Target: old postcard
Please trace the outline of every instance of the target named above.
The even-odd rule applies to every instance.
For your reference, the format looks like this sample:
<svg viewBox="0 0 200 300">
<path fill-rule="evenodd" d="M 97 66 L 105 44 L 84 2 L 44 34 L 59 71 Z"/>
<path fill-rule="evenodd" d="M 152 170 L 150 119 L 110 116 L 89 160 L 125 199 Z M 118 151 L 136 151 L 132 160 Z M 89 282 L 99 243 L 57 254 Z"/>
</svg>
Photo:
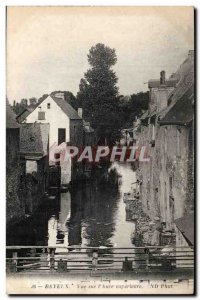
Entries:
<svg viewBox="0 0 200 300">
<path fill-rule="evenodd" d="M 193 294 L 195 289 L 194 263 L 194 177 L 195 88 L 194 7 L 106 7 L 8 6 L 7 11 L 6 39 L 7 79 L 6 110 L 6 199 L 6 269 L 8 294 L 104 294 L 108 295 L 161 294 Z"/>
</svg>

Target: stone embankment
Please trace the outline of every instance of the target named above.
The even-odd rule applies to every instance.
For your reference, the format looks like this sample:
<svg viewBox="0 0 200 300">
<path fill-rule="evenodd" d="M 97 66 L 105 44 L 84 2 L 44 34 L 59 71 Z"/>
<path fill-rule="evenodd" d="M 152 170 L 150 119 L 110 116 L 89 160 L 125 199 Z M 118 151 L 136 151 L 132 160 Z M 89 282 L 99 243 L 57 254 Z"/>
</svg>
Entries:
<svg viewBox="0 0 200 300">
<path fill-rule="evenodd" d="M 160 224 L 160 220 L 157 216 L 153 221 L 144 212 L 142 208 L 142 204 L 138 194 L 130 193 L 124 193 L 124 202 L 126 206 L 126 221 L 134 222 L 135 224 L 135 230 L 131 236 L 132 242 L 135 246 L 155 245 L 159 245 L 159 233 L 158 228 Z"/>
</svg>

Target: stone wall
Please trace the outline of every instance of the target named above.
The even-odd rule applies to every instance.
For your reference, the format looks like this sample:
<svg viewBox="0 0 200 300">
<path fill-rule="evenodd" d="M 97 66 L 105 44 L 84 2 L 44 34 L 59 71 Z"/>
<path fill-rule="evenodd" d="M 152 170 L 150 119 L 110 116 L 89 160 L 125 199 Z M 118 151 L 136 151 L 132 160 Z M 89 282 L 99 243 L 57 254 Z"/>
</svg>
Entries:
<svg viewBox="0 0 200 300">
<path fill-rule="evenodd" d="M 21 188 L 22 172 L 22 167 L 20 166 L 19 155 L 19 128 L 14 129 L 6 129 L 6 224 L 14 223 L 25 215 L 25 206 L 24 199 L 21 195 L 20 188 Z"/>
<path fill-rule="evenodd" d="M 195 174 L 194 167 L 194 120 L 191 125 L 188 129 L 188 162 L 187 181 L 188 186 L 187 190 L 186 201 L 184 211 L 185 209 L 185 213 L 188 212 L 193 212 L 194 210 L 194 191 L 195 185 L 194 178 Z"/>
<path fill-rule="evenodd" d="M 163 86 L 165 87 L 159 87 L 151 88 L 150 91 L 150 95 L 149 110 L 150 112 L 156 110 L 156 111 L 160 111 L 166 107 L 167 107 L 168 95 L 169 97 L 170 93 L 174 90 L 174 87 L 167 87 Z"/>
<path fill-rule="evenodd" d="M 137 171 L 137 178 L 141 181 L 140 190 L 142 203 L 144 211 L 153 219 L 155 217 L 160 217 L 161 221 L 166 222 L 167 228 L 171 228 L 175 219 L 183 216 L 185 210 L 188 205 L 191 205 L 192 200 L 189 200 L 190 204 L 187 204 L 188 184 L 188 171 L 192 169 L 189 165 L 193 163 L 192 154 L 188 157 L 188 153 L 192 153 L 189 149 L 189 131 L 187 127 L 183 126 L 181 127 L 172 125 L 164 126 L 155 125 L 155 146 L 151 146 L 149 143 L 151 134 L 151 125 L 150 125 L 142 127 L 141 134 L 138 144 L 147 146 L 150 159 L 148 163 L 139 162 L 139 168 Z M 193 173 L 191 170 L 191 194 L 193 193 L 192 188 Z"/>
<path fill-rule="evenodd" d="M 27 162 L 25 159 L 19 158 L 19 134 L 18 129 L 7 129 L 6 136 L 7 159 L 6 164 L 6 222 L 8 226 L 18 222 L 22 219 L 28 214 L 30 214 L 40 205 L 47 187 L 48 183 L 48 155 L 38 161 L 34 161 L 34 165 L 30 163 L 27 169 Z"/>
<path fill-rule="evenodd" d="M 182 127 L 169 125 L 160 127 L 160 158 L 161 162 L 160 179 L 160 197 L 161 209 L 160 209 L 163 220 L 171 230 L 174 220 L 183 216 L 184 210 L 184 204 L 186 200 L 187 188 L 187 180 L 188 158 L 187 160 L 188 152 L 188 130 L 183 125 Z"/>
<path fill-rule="evenodd" d="M 48 178 L 48 157 L 46 156 L 41 159 L 37 161 L 35 161 L 36 167 L 36 171 L 26 173 L 25 183 L 26 187 L 26 213 L 29 214 L 33 213 L 41 203 L 43 200 L 45 191 L 47 190 Z"/>
</svg>

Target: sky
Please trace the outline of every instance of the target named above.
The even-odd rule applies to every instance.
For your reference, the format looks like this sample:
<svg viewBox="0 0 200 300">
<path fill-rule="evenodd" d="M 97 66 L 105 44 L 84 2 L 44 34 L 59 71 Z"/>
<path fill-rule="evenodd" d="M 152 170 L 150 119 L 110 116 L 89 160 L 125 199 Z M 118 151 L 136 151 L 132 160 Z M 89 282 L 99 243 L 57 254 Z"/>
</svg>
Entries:
<svg viewBox="0 0 200 300">
<path fill-rule="evenodd" d="M 71 91 L 75 96 L 78 92 L 80 80 L 89 67 L 87 60 L 87 55 L 91 47 L 98 43 L 102 43 L 116 50 L 117 60 L 114 70 L 118 78 L 119 93 L 123 96 L 148 90 L 147 83 L 149 79 L 159 78 L 160 70 L 165 70 L 167 77 L 177 70 L 179 66 L 186 58 L 189 50 L 194 48 L 193 7 L 50 7 L 46 6 L 36 7 L 14 7 L 10 6 L 7 10 L 7 95 L 9 102 L 18 101 L 23 98 L 39 97 L 57 90 Z"/>
</svg>

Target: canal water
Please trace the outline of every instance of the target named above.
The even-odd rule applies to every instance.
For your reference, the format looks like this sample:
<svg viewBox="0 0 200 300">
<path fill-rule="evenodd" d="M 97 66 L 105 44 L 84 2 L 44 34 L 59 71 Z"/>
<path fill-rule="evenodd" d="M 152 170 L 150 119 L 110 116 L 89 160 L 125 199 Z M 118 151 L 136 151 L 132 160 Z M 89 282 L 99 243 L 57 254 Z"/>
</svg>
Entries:
<svg viewBox="0 0 200 300">
<path fill-rule="evenodd" d="M 135 174 L 131 168 L 130 164 L 114 162 L 106 173 L 100 171 L 96 179 L 90 184 L 85 184 L 74 188 L 66 193 L 62 193 L 52 201 L 45 197 L 44 202 L 34 214 L 13 227 L 7 230 L 7 245 L 21 245 L 54 246 L 58 245 L 69 246 L 96 247 L 102 246 L 111 247 L 132 247 L 131 236 L 135 229 L 134 223 L 126 221 L 125 203 L 123 201 L 123 194 L 130 191 L 132 185 L 135 181 Z"/>
</svg>

